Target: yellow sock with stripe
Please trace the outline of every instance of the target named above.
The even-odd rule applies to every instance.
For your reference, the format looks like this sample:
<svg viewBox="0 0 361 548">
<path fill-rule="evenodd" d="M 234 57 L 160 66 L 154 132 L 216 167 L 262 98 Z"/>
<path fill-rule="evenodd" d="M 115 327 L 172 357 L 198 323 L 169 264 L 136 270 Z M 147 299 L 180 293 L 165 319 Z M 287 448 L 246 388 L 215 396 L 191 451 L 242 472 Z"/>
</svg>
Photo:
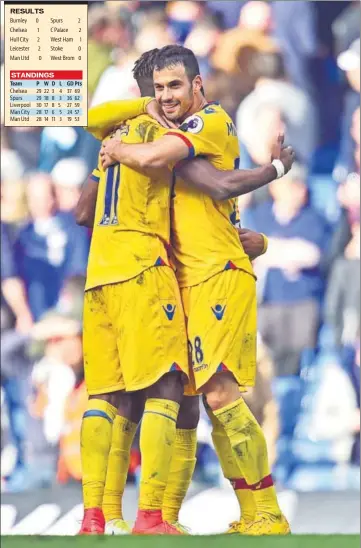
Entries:
<svg viewBox="0 0 361 548">
<path fill-rule="evenodd" d="M 112 436 L 113 422 L 117 414 L 117 409 L 109 403 L 99 399 L 89 399 L 87 409 L 83 417 L 81 433 L 81 448 L 83 499 L 85 509 L 102 507 L 103 497 L 107 471 L 108 460 L 111 444 Z"/>
<path fill-rule="evenodd" d="M 164 495 L 169 474 L 176 435 L 176 425 L 179 412 L 179 404 L 169 400 L 155 399 L 147 399 L 141 428 L 140 443 L 142 462 L 139 501 L 139 510 L 162 510 Z"/>
<path fill-rule="evenodd" d="M 243 474 L 234 456 L 230 441 L 222 424 L 215 416 L 210 408 L 206 407 L 208 415 L 213 426 L 212 435 L 213 442 L 220 462 L 224 477 L 230 481 L 233 488 L 239 504 L 241 517 L 247 521 L 253 521 L 256 514 L 256 507 L 253 496 L 252 491 L 243 476 Z"/>
<path fill-rule="evenodd" d="M 118 415 L 117 415 L 114 421 L 113 427 L 111 447 L 109 455 L 107 473 L 103 501 L 102 507 L 106 522 L 116 519 L 123 519 L 122 504 L 122 500 L 126 484 L 129 469 L 131 448 L 133 443 L 138 425 Z"/>
<path fill-rule="evenodd" d="M 257 513 L 264 514 L 274 517 L 278 517 L 282 514 L 278 504 L 276 491 L 273 484 L 273 480 L 270 471 L 266 441 L 262 430 L 255 418 L 242 398 L 241 399 L 221 409 L 214 412 L 214 414 L 224 427 L 230 442 L 234 456 L 239 467 L 242 471 L 245 479 L 252 491 Z"/>
<path fill-rule="evenodd" d="M 189 430 L 177 429 L 169 475 L 163 501 L 162 514 L 164 520 L 170 523 L 178 522 L 180 509 L 188 491 L 192 479 L 196 464 L 197 440 L 197 430 Z"/>
</svg>

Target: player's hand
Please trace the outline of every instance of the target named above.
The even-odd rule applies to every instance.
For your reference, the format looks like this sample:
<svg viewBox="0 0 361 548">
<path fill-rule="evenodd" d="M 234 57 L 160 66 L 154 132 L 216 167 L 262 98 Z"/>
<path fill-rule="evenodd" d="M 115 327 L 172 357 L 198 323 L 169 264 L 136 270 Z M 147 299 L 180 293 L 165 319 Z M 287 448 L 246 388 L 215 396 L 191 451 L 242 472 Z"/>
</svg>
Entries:
<svg viewBox="0 0 361 548">
<path fill-rule="evenodd" d="M 290 171 L 295 160 L 295 153 L 292 147 L 288 146 L 289 147 L 286 147 L 281 150 L 280 159 L 282 162 L 285 168 L 285 174 L 286 174 Z"/>
<path fill-rule="evenodd" d="M 149 103 L 146 108 L 147 113 L 163 127 L 168 128 L 177 128 L 178 126 L 171 121 L 166 118 L 158 102 L 155 99 Z"/>
<path fill-rule="evenodd" d="M 275 159 L 281 160 L 284 166 L 285 170 L 285 174 L 289 172 L 291 169 L 295 159 L 295 154 L 293 149 L 291 146 L 285 147 L 284 144 L 284 138 L 285 138 L 284 134 L 279 134 L 277 140 L 273 145 L 271 151 L 271 162 Z"/>
<path fill-rule="evenodd" d="M 30 332 L 33 326 L 33 319 L 30 312 L 24 312 L 24 313 L 16 318 L 16 330 L 22 334 L 27 336 Z"/>
<path fill-rule="evenodd" d="M 238 228 L 239 237 L 242 244 L 244 250 L 251 260 L 253 260 L 262 255 L 265 246 L 265 242 L 262 234 L 246 229 L 242 228 Z"/>
<path fill-rule="evenodd" d="M 106 154 L 105 153 L 102 157 L 102 164 L 103 170 L 105 170 L 107 169 L 116 163 L 118 163 L 115 161 Z"/>
<path fill-rule="evenodd" d="M 283 133 L 282 133 L 278 135 L 276 142 L 272 145 L 271 152 L 271 162 L 275 159 L 281 159 L 281 153 L 282 149 L 284 146 L 284 139 L 285 137 Z"/>
<path fill-rule="evenodd" d="M 100 155 L 102 163 L 103 169 L 106 169 L 117 162 L 116 153 L 119 149 L 120 144 L 122 142 L 118 139 L 113 138 L 103 142 L 100 152 Z"/>
</svg>

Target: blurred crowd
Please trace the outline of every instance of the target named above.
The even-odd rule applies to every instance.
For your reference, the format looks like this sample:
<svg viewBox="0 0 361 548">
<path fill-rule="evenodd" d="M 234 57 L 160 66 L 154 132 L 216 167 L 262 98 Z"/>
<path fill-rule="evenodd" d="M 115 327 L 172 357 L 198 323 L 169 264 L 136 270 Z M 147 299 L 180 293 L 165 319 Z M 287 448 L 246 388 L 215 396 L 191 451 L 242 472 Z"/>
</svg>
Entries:
<svg viewBox="0 0 361 548">
<path fill-rule="evenodd" d="M 249 404 L 265 430 L 277 481 L 284 486 L 301 491 L 351 489 L 359 487 L 360 435 L 360 104 L 360 2 L 345 1 L 319 2 L 295 1 L 132 1 L 90 2 L 89 10 L 89 105 L 115 99 L 125 99 L 139 94 L 131 73 L 134 62 L 143 51 L 177 42 L 191 48 L 199 59 L 208 100 L 218 100 L 236 122 L 241 148 L 241 169 L 267 164 L 274 139 L 282 129 L 297 153 L 297 164 L 286 177 L 238 201 L 243 226 L 269 235 L 269 252 L 254 262 L 258 280 L 259 310 L 259 371 L 256 389 L 248 396 Z M 45 128 L 5 127 L 1 126 L 1 340 L 2 488 L 13 493 L 58 482 L 79 481 L 81 474 L 79 451 L 79 428 L 87 396 L 83 376 L 82 335 L 82 299 L 91 234 L 75 224 L 73 211 L 88 173 L 95 167 L 100 144 L 81 128 Z M 209 423 L 204 415 L 199 428 L 198 481 L 214 485 L 223 480 L 212 446 Z M 140 461 L 136 446 L 132 454 L 131 477 L 136 479 Z"/>
</svg>

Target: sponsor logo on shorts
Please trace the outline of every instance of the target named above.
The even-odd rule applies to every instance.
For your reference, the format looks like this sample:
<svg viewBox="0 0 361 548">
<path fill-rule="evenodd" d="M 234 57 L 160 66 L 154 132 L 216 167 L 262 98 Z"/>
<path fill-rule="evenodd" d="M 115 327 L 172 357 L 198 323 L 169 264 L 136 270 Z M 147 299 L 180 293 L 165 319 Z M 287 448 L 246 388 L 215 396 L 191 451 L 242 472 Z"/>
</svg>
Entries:
<svg viewBox="0 0 361 548">
<path fill-rule="evenodd" d="M 218 303 L 215 307 L 211 307 L 212 310 L 217 320 L 222 320 L 223 318 L 226 307 L 219 304 Z"/>
<path fill-rule="evenodd" d="M 194 372 L 198 372 L 203 371 L 209 368 L 209 364 L 202 364 L 194 368 L 193 369 Z"/>
<path fill-rule="evenodd" d="M 176 308 L 176 306 L 171 304 L 167 304 L 166 306 L 163 306 L 163 309 L 169 321 L 173 320 Z"/>
</svg>

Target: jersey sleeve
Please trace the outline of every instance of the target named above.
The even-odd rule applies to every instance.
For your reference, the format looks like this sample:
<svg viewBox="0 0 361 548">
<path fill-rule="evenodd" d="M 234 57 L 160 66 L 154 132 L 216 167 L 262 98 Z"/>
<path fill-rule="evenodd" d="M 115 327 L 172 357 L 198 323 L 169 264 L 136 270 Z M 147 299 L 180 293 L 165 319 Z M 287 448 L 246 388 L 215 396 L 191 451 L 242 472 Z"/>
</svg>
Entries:
<svg viewBox="0 0 361 548">
<path fill-rule="evenodd" d="M 221 146 L 227 136 L 227 117 L 221 112 L 216 111 L 210 108 L 206 109 L 190 117 L 176 130 L 167 131 L 167 135 L 177 136 L 182 139 L 184 143 L 188 146 L 189 152 L 188 158 L 192 158 L 196 156 L 216 156 L 222 154 Z"/>
<path fill-rule="evenodd" d="M 120 123 L 132 118 L 142 115 L 146 112 L 146 107 L 152 99 L 147 97 L 135 99 L 107 102 L 89 109 L 88 114 L 88 125 L 85 129 L 99 140 L 103 140 L 109 132 L 113 128 Z"/>
<path fill-rule="evenodd" d="M 90 176 L 90 178 L 94 181 L 98 183 L 100 179 L 101 174 L 103 170 L 100 154 L 98 157 L 98 163 L 96 168 L 94 168 Z"/>
</svg>

